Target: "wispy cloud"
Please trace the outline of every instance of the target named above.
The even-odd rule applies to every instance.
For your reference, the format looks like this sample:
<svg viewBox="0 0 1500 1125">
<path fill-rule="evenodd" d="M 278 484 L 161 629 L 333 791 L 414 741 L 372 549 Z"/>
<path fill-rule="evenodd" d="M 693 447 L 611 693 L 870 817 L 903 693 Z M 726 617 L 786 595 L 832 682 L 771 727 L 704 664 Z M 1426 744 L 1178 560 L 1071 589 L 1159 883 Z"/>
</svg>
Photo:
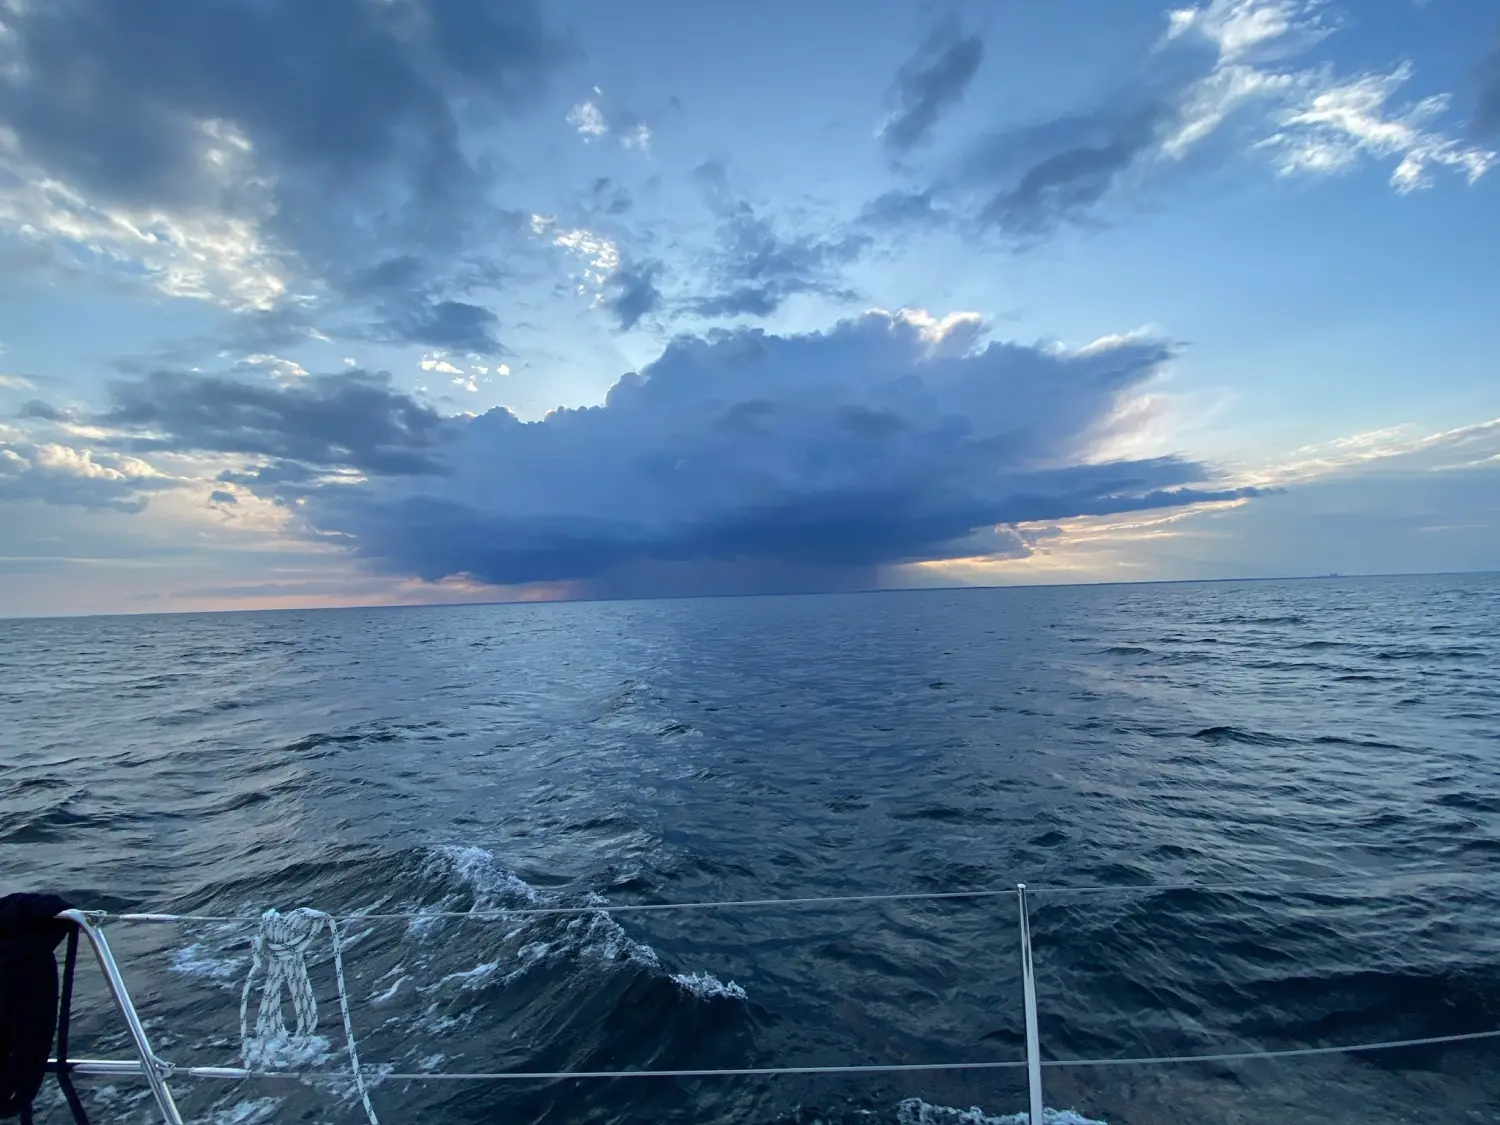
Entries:
<svg viewBox="0 0 1500 1125">
<path fill-rule="evenodd" d="M 983 58 L 983 42 L 977 35 L 966 35 L 956 20 L 940 22 L 918 50 L 896 75 L 888 96 L 894 108 L 878 133 L 880 141 L 893 153 L 904 153 L 928 140 L 943 112 L 961 101 Z"/>
<path fill-rule="evenodd" d="M 1391 185 L 1403 194 L 1428 185 L 1432 166 L 1452 167 L 1473 183 L 1495 163 L 1496 153 L 1450 138 L 1432 126 L 1450 107 L 1450 95 L 1435 95 L 1399 108 L 1391 102 L 1415 72 L 1411 63 L 1403 62 L 1389 72 L 1340 76 L 1329 66 L 1289 67 L 1285 63 L 1332 33 L 1319 0 L 1213 0 L 1207 6 L 1173 12 L 1169 37 L 1199 35 L 1217 50 L 1213 71 L 1188 87 L 1180 109 L 1180 126 L 1164 141 L 1163 152 L 1176 157 L 1214 132 L 1236 109 L 1256 101 L 1266 106 L 1274 131 L 1253 146 L 1271 152 L 1281 173 L 1330 174 L 1350 170 L 1362 160 L 1395 159 Z"/>
<path fill-rule="evenodd" d="M 1308 54 L 1336 31 L 1321 0 L 1212 0 L 1208 4 L 1170 11 L 1164 40 L 1144 63 L 1141 77 L 1098 107 L 1080 109 L 1026 126 L 1003 129 L 975 141 L 956 167 L 926 191 L 892 198 L 923 203 L 909 212 L 916 223 L 954 211 L 1018 244 L 1034 243 L 1068 224 L 1104 223 L 1107 205 L 1127 185 L 1147 187 L 1186 173 L 1187 159 L 1217 141 L 1213 158 L 1227 161 L 1247 154 L 1267 156 L 1278 175 L 1320 176 L 1348 172 L 1366 163 L 1389 161 L 1391 186 L 1404 195 L 1430 185 L 1437 170 L 1452 170 L 1472 184 L 1495 166 L 1497 154 L 1484 146 L 1455 138 L 1439 126 L 1452 101 L 1445 93 L 1402 104 L 1398 95 L 1416 71 L 1407 61 L 1386 72 L 1342 74 L 1326 63 L 1308 61 Z M 898 218 L 907 208 L 886 206 L 886 215 Z"/>
<path fill-rule="evenodd" d="M 871 245 L 871 237 L 861 229 L 836 227 L 831 233 L 785 231 L 769 216 L 735 193 L 723 164 L 712 160 L 696 169 L 694 174 L 711 209 L 718 215 L 717 244 L 706 257 L 706 294 L 690 299 L 687 310 L 704 317 L 769 317 L 794 295 L 813 293 L 840 300 L 850 300 L 857 296 L 843 281 L 843 268 L 859 258 Z"/>
</svg>

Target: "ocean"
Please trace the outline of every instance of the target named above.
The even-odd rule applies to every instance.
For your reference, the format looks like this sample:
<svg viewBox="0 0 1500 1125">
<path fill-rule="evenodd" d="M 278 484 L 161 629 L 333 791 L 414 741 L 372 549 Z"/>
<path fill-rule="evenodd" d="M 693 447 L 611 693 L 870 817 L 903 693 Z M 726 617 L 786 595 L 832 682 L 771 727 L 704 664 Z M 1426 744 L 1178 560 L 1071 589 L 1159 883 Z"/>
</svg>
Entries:
<svg viewBox="0 0 1500 1125">
<path fill-rule="evenodd" d="M 268 907 L 411 916 L 350 922 L 344 962 L 361 1061 L 399 1073 L 803 1066 L 1021 1059 L 1024 1049 L 1017 911 L 1013 896 L 648 912 L 610 909 L 632 904 L 953 891 L 1029 884 L 1043 1052 L 1052 1060 L 1278 1050 L 1500 1029 L 1500 575 L 891 592 L 882 594 L 0 621 L 0 890 L 52 889 L 89 908 L 252 918 Z M 609 1081 L 376 1081 L 370 1095 L 382 1121 L 995 1125 L 1026 1108 L 1023 1071 L 974 1071 Z M 1058 1123 L 1500 1122 L 1500 1039 L 1356 1055 L 1046 1070 L 1046 1099 Z M 180 1065 L 235 1065 L 253 923 L 110 924 L 109 935 L 160 1053 Z M 326 941 L 310 962 L 321 1027 L 295 1064 L 324 1078 L 173 1083 L 188 1120 L 233 1125 L 270 1121 L 359 1122 Z M 127 1044 L 86 965 L 73 1054 L 125 1057 Z M 79 1079 L 96 1121 L 153 1121 L 143 1083 Z M 566 914 L 504 914 L 541 905 L 588 908 Z"/>
</svg>

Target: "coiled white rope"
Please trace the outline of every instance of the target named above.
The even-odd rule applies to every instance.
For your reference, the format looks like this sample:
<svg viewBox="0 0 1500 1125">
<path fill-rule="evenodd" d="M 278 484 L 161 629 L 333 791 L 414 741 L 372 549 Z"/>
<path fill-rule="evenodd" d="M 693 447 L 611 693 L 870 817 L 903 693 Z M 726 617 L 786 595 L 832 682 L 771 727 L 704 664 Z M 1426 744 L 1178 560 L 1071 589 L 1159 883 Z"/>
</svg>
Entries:
<svg viewBox="0 0 1500 1125">
<path fill-rule="evenodd" d="M 252 944 L 252 964 L 243 989 L 240 1008 L 241 1051 L 248 1070 L 258 1060 L 264 1064 L 266 1051 L 270 1044 L 310 1040 L 318 1027 L 317 1002 L 307 970 L 306 953 L 316 935 L 325 924 L 330 936 L 337 987 L 352 1075 L 370 1125 L 378 1125 L 357 1053 L 342 962 L 342 945 L 338 922 L 328 913 L 308 908 L 298 908 L 283 914 L 272 908 L 261 915 L 260 928 Z M 263 970 L 264 984 L 252 1038 L 249 1025 L 249 1002 L 256 978 Z M 283 992 L 288 995 L 295 1014 L 296 1030 L 290 1034 L 285 1024 Z"/>
</svg>

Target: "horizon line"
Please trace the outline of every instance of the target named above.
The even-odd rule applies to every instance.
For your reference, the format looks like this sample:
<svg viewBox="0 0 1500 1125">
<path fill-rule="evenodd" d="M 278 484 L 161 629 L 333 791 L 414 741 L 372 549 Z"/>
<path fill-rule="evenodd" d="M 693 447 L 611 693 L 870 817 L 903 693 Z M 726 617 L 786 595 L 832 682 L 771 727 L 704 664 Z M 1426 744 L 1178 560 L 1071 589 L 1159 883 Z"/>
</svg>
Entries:
<svg viewBox="0 0 1500 1125">
<path fill-rule="evenodd" d="M 449 609 L 472 607 L 520 606 L 630 602 L 710 600 L 744 598 L 839 596 L 1094 587 L 1212 584 L 1216 583 L 1291 582 L 1386 578 L 1443 577 L 1500 575 L 1500 569 L 1478 569 L 1474 570 L 1305 574 L 1273 576 L 1232 576 L 1201 578 L 1108 580 L 926 586 L 874 587 L 868 589 L 740 592 L 539 599 L 508 599 L 379 603 L 293 607 L 259 607 L 251 606 L 210 609 L 154 609 L 105 611 L 82 613 L 0 614 L 0 621 L 37 621 L 158 616 L 192 616 L 259 613 L 313 613 L 380 610 Z"/>
</svg>

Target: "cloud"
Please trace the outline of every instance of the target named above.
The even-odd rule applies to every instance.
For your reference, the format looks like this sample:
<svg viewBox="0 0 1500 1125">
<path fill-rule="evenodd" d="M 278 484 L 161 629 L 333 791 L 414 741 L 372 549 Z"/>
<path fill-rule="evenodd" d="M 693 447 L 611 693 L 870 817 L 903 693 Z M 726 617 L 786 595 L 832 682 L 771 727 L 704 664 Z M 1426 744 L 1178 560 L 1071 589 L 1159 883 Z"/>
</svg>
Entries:
<svg viewBox="0 0 1500 1125">
<path fill-rule="evenodd" d="M 603 285 L 620 266 L 620 255 L 618 247 L 610 239 L 585 228 L 576 228 L 557 232 L 552 240 L 554 245 L 572 253 L 582 259 L 586 263 L 581 275 L 584 282 L 594 286 Z M 542 229 L 546 230 L 550 225 L 550 220 L 542 220 Z M 534 217 L 533 226 L 537 226 L 538 217 Z"/>
<path fill-rule="evenodd" d="M 590 206 L 610 216 L 617 216 L 627 213 L 633 209 L 634 201 L 628 189 L 616 183 L 608 177 L 598 177 L 593 181 L 590 191 Z"/>
<path fill-rule="evenodd" d="M 782 233 L 772 221 L 733 193 L 724 164 L 711 161 L 695 169 L 695 176 L 711 208 L 719 215 L 718 245 L 707 261 L 709 294 L 689 301 L 688 310 L 702 317 L 771 316 L 791 296 L 812 292 L 844 301 L 857 296 L 842 283 L 840 268 L 854 261 L 872 244 L 869 235 L 856 230 L 844 230 L 830 236 L 808 233 Z"/>
<path fill-rule="evenodd" d="M 34 399 L 23 403 L 17 412 L 16 417 L 23 419 L 37 420 L 49 422 L 62 423 L 72 421 L 73 417 L 70 411 L 59 408 L 41 400 Z"/>
<path fill-rule="evenodd" d="M 1500 417 L 1436 433 L 1420 434 L 1410 426 L 1399 426 L 1347 435 L 1333 440 L 1293 450 L 1286 458 L 1249 473 L 1250 480 L 1270 485 L 1297 483 L 1320 478 L 1394 471 L 1413 473 L 1457 470 L 1500 470 Z"/>
<path fill-rule="evenodd" d="M 1214 0 L 1205 6 L 1172 13 L 1169 38 L 1198 36 L 1216 51 L 1211 71 L 1187 87 L 1178 102 L 1178 127 L 1163 145 L 1165 155 L 1178 156 L 1219 128 L 1234 110 L 1261 102 L 1275 131 L 1251 146 L 1272 153 L 1279 171 L 1326 174 L 1347 171 L 1364 158 L 1397 160 L 1390 181 L 1403 194 L 1427 185 L 1430 166 L 1445 166 L 1460 171 L 1472 184 L 1493 165 L 1497 154 L 1456 141 L 1429 126 L 1450 107 L 1449 95 L 1436 95 L 1399 109 L 1388 106 L 1393 96 L 1414 74 L 1409 61 L 1388 72 L 1341 77 L 1329 66 L 1295 68 L 1279 65 L 1330 35 L 1319 0 Z"/>
<path fill-rule="evenodd" d="M 947 21 L 936 27 L 916 53 L 900 70 L 893 81 L 889 97 L 896 107 L 880 130 L 879 138 L 888 150 L 898 154 L 906 152 L 927 140 L 942 113 L 960 101 L 982 60 L 983 44 L 977 35 L 964 35 L 957 21 Z"/>
<path fill-rule="evenodd" d="M 633 150 L 643 152 L 649 152 L 653 136 L 652 131 L 648 125 L 643 122 L 636 122 L 621 130 L 621 145 L 628 150 Z"/>
<path fill-rule="evenodd" d="M 90 450 L 52 443 L 29 444 L 0 442 L 0 501 L 32 500 L 50 504 L 131 513 L 143 510 L 151 493 L 180 486 L 184 482 L 162 473 L 143 460 L 123 454 Z"/>
<path fill-rule="evenodd" d="M 457 574 L 484 583 L 580 582 L 593 592 L 754 587 L 757 582 L 866 586 L 883 566 L 925 559 L 1026 549 L 1006 525 L 1237 498 L 1255 491 L 1202 484 L 1214 474 L 1176 456 L 1099 462 L 1093 455 L 1131 413 L 1124 408 L 1174 355 L 1171 345 L 1145 336 L 1120 336 L 1072 350 L 983 342 L 978 316 L 872 312 L 821 333 L 781 337 L 750 328 L 676 339 L 650 366 L 621 377 L 602 406 L 558 411 L 525 424 L 501 407 L 476 417 L 442 418 L 368 374 L 313 376 L 286 386 L 251 386 L 214 377 L 165 374 L 115 388 L 116 406 L 100 421 L 134 435 L 135 448 L 244 454 L 267 459 L 257 472 L 225 474 L 225 479 L 285 505 L 309 536 L 337 538 L 374 569 L 433 580 Z"/>
<path fill-rule="evenodd" d="M 458 104 L 503 118 L 529 101 L 573 48 L 548 28 L 531 0 L 400 0 L 394 3 L 336 0 L 309 6 L 293 0 L 230 0 L 178 10 L 169 5 L 72 0 L 58 4 L 7 5 L 2 12 L 5 81 L 0 84 L 1 229 L 50 244 L 74 260 L 144 279 L 170 294 L 204 298 L 246 309 L 274 309 L 304 282 L 343 294 L 372 263 L 397 248 L 413 257 L 428 304 L 449 300 L 452 263 L 490 207 L 484 196 L 492 174 L 466 135 Z"/>
<path fill-rule="evenodd" d="M 1471 134 L 1480 137 L 1492 137 L 1500 135 L 1500 30 L 1496 32 L 1494 43 L 1478 68 L 1478 85 L 1477 96 L 1471 121 Z"/>
<path fill-rule="evenodd" d="M 662 267 L 660 262 L 648 262 L 637 265 L 624 267 L 616 271 L 607 282 L 604 305 L 614 316 L 620 329 L 626 331 L 634 328 L 641 318 L 662 305 L 662 294 L 655 284 Z"/>
<path fill-rule="evenodd" d="M 244 356 L 237 366 L 242 368 L 263 371 L 279 380 L 290 381 L 306 377 L 308 373 L 306 369 L 294 361 L 268 353 L 252 353 Z"/>
<path fill-rule="evenodd" d="M 1169 11 L 1167 38 L 1171 40 L 1196 34 L 1216 47 L 1220 64 L 1233 63 L 1244 58 L 1269 53 L 1273 55 L 1304 50 L 1330 33 L 1320 14 L 1321 0 L 1211 0 L 1207 5 Z"/>
<path fill-rule="evenodd" d="M 1030 124 L 998 129 L 974 142 L 953 167 L 926 190 L 888 195 L 868 210 L 875 222 L 928 224 L 951 213 L 1020 245 L 1033 243 L 1068 225 L 1103 226 L 1111 203 L 1134 190 L 1152 190 L 1190 173 L 1189 157 L 1222 162 L 1250 154 L 1267 155 L 1280 176 L 1338 174 L 1372 161 L 1393 161 L 1390 183 L 1403 194 L 1428 186 L 1435 171 L 1449 168 L 1473 183 L 1495 165 L 1497 153 L 1454 139 L 1437 126 L 1451 101 L 1443 94 L 1402 105 L 1395 98 L 1414 73 L 1408 62 L 1386 71 L 1341 76 L 1332 66 L 1298 61 L 1335 31 L 1323 18 L 1320 0 L 1212 0 L 1208 4 L 1170 11 L 1166 37 L 1144 61 L 1140 74 L 1098 106 L 1082 107 Z"/>
<path fill-rule="evenodd" d="M 1147 105 L 1124 113 L 1114 110 L 1057 119 L 1042 126 L 996 135 L 970 155 L 967 176 L 974 182 L 996 178 L 1006 185 L 986 199 L 978 212 L 978 220 L 1021 242 L 1052 234 L 1062 223 L 1086 221 L 1121 176 L 1157 142 L 1163 118 L 1161 106 Z"/>
<path fill-rule="evenodd" d="M 416 305 L 387 322 L 384 330 L 388 337 L 400 342 L 424 345 L 484 356 L 503 354 L 507 351 L 495 335 L 500 322 L 492 311 L 466 302 L 443 300 L 431 305 Z"/>
<path fill-rule="evenodd" d="M 309 480 L 324 470 L 345 469 L 374 474 L 423 474 L 444 472 L 435 450 L 448 438 L 453 423 L 409 396 L 391 388 L 388 376 L 355 370 L 333 375 L 309 376 L 291 384 L 251 383 L 223 376 L 160 370 L 139 381 L 114 383 L 112 408 L 95 418 L 136 454 L 163 451 L 239 454 L 271 459 L 267 478 Z"/>
<path fill-rule="evenodd" d="M 573 106 L 566 119 L 586 141 L 593 141 L 608 134 L 609 127 L 600 108 L 593 101 L 585 101 Z"/>
<path fill-rule="evenodd" d="M 857 220 L 860 224 L 876 228 L 927 227 L 933 228 L 947 226 L 953 221 L 954 215 L 936 202 L 932 190 L 906 191 L 897 189 L 885 193 L 866 204 Z"/>
<path fill-rule="evenodd" d="M 627 111 L 615 113 L 613 126 L 597 100 L 586 100 L 573 106 L 566 117 L 567 123 L 573 127 L 586 143 L 591 143 L 607 136 L 612 132 L 616 134 L 620 144 L 624 149 L 645 152 L 649 151 L 653 134 L 649 126 Z M 602 91 L 596 86 L 593 91 L 597 98 L 602 97 Z"/>
<path fill-rule="evenodd" d="M 1396 112 L 1386 107 L 1394 91 L 1410 79 L 1412 68 L 1404 63 L 1388 75 L 1368 75 L 1340 84 L 1331 83 L 1310 94 L 1306 100 L 1283 111 L 1278 119 L 1282 129 L 1259 143 L 1274 153 L 1278 169 L 1285 174 L 1342 172 L 1356 165 L 1362 157 L 1398 159 L 1389 181 L 1403 195 L 1428 185 L 1432 166 L 1448 167 L 1461 172 L 1471 184 L 1496 163 L 1496 153 L 1460 143 L 1424 126 L 1448 108 L 1448 95 L 1435 95 Z"/>
</svg>

